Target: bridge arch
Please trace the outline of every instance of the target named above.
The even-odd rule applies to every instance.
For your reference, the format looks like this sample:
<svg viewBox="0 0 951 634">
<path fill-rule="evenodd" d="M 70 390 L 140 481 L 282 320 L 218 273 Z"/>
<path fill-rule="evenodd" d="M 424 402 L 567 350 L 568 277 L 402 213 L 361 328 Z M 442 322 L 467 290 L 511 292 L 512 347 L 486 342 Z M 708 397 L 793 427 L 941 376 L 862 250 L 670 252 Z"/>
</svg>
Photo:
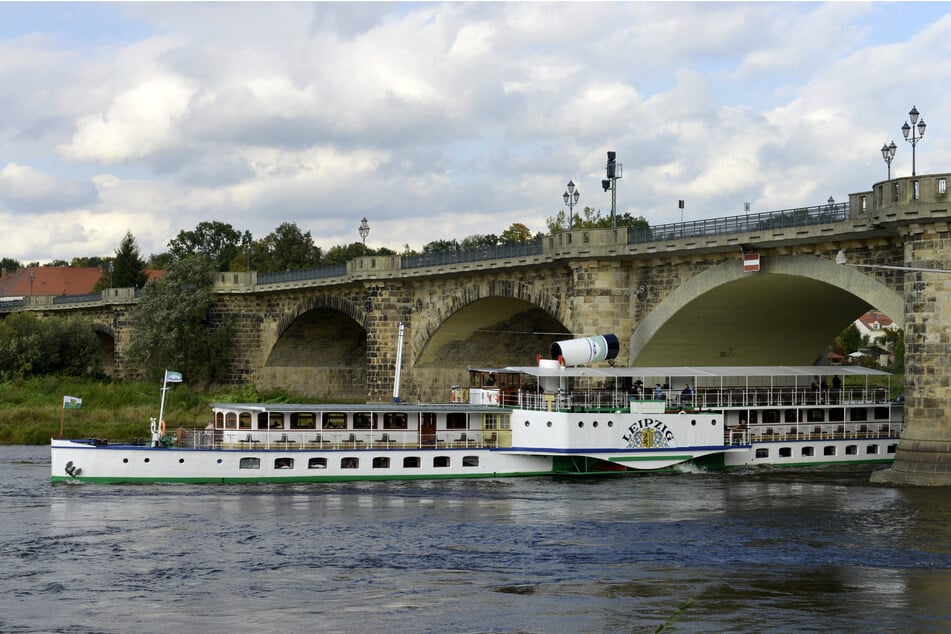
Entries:
<svg viewBox="0 0 951 634">
<path fill-rule="evenodd" d="M 425 312 L 420 299 L 415 306 L 417 315 L 427 314 L 427 318 L 414 323 L 413 338 L 416 367 L 434 367 L 441 363 L 445 365 L 462 362 L 463 366 L 475 364 L 493 366 L 515 364 L 524 365 L 530 363 L 536 354 L 546 352 L 551 341 L 563 338 L 571 332 L 565 327 L 564 303 L 530 283 L 507 281 L 469 285 L 439 301 Z"/>
<path fill-rule="evenodd" d="M 365 398 L 367 345 L 366 312 L 346 298 L 338 295 L 318 294 L 301 299 L 276 321 L 272 330 L 273 339 L 263 352 L 264 361 L 257 373 L 257 382 L 264 388 L 280 387 L 299 392 L 345 398 Z"/>
<path fill-rule="evenodd" d="M 97 338 L 99 346 L 99 356 L 103 371 L 108 377 L 115 377 L 116 373 L 116 335 L 115 330 L 111 325 L 100 323 L 94 321 L 91 326 L 93 331 Z"/>
<path fill-rule="evenodd" d="M 812 364 L 822 355 L 828 344 L 845 326 L 872 307 L 888 314 L 899 327 L 904 326 L 904 303 L 901 295 L 869 275 L 816 256 L 788 255 L 763 258 L 761 271 L 754 273 L 745 272 L 739 259 L 715 266 L 687 280 L 663 299 L 637 327 L 631 336 L 631 362 L 640 365 L 727 365 Z"/>
</svg>

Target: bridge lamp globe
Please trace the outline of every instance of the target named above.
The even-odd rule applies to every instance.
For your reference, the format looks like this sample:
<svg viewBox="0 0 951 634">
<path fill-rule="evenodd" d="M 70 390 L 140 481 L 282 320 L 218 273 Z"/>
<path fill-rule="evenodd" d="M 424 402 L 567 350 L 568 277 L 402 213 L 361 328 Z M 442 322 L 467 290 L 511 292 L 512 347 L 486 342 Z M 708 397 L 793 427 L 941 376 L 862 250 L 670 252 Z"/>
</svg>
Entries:
<svg viewBox="0 0 951 634">
<path fill-rule="evenodd" d="M 363 242 L 364 251 L 366 247 L 366 239 L 370 231 L 367 218 L 363 217 L 360 225 L 358 229 L 358 232 Z"/>
</svg>

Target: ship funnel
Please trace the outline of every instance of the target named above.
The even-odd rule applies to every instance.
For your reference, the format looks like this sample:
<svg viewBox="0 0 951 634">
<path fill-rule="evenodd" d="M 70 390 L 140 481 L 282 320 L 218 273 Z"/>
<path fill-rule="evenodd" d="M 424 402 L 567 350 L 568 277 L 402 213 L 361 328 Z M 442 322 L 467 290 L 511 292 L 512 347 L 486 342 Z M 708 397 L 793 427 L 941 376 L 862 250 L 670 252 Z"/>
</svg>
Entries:
<svg viewBox="0 0 951 634">
<path fill-rule="evenodd" d="M 615 334 L 607 334 L 576 339 L 555 342 L 551 346 L 550 355 L 553 360 L 559 360 L 566 366 L 575 366 L 613 359 L 617 357 L 619 350 L 619 341 Z"/>
</svg>

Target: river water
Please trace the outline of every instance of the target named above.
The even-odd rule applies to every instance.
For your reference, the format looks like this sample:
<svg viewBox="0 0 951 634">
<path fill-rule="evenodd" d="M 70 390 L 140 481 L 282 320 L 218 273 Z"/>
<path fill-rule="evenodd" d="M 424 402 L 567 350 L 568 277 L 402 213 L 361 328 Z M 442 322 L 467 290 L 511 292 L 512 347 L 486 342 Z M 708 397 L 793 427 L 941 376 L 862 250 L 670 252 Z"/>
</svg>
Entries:
<svg viewBox="0 0 951 634">
<path fill-rule="evenodd" d="M 0 632 L 526 632 L 828 632 L 951 632 L 951 490 L 874 488 L 868 484 L 868 468 L 695 473 L 577 480 L 540 478 L 310 485 L 50 485 L 48 447 L 0 447 Z"/>
</svg>

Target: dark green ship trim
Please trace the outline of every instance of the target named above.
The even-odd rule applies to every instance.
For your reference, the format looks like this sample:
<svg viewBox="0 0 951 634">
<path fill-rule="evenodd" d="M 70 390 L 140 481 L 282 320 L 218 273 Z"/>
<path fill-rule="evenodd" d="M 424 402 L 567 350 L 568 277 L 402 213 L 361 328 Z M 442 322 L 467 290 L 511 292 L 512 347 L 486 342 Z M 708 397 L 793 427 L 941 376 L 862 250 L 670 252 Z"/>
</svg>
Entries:
<svg viewBox="0 0 951 634">
<path fill-rule="evenodd" d="M 474 479 L 483 478 L 552 476 L 555 471 L 539 471 L 537 472 L 517 472 L 466 474 L 400 475 L 308 476 L 264 477 L 111 477 L 89 477 L 52 476 L 52 483 L 71 482 L 105 484 L 242 484 L 265 483 L 297 483 L 416 480 Z"/>
</svg>

